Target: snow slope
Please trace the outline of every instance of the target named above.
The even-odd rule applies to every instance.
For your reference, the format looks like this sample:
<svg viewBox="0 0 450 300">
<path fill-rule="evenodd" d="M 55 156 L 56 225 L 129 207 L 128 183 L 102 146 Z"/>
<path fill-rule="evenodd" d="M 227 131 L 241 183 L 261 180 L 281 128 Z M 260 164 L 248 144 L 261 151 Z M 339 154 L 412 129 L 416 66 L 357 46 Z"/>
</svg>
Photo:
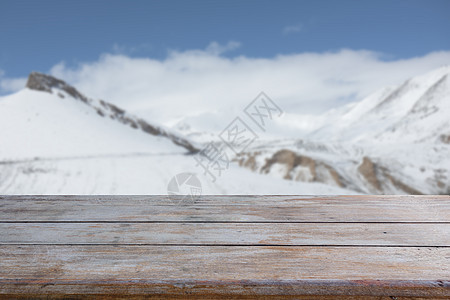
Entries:
<svg viewBox="0 0 450 300">
<path fill-rule="evenodd" d="M 231 164 L 215 182 L 204 176 L 193 156 L 190 141 L 159 126 L 130 115 L 121 109 L 104 101 L 89 99 L 63 82 L 45 75 L 35 73 L 30 76 L 29 87 L 17 93 L 0 98 L 0 194 L 166 194 L 169 181 L 176 175 L 183 172 L 196 173 L 201 181 L 204 194 L 348 194 L 352 191 L 319 183 L 307 183 L 291 182 L 254 173 L 235 164 Z"/>
<path fill-rule="evenodd" d="M 4 160 L 19 160 L 37 157 L 43 158 L 48 157 L 69 157 L 103 155 L 126 153 L 180 153 L 187 152 L 182 148 L 177 146 L 169 140 L 162 137 L 151 136 L 141 131 L 126 126 L 112 119 L 99 116 L 91 107 L 80 101 L 74 99 L 62 91 L 58 91 L 59 95 L 25 89 L 17 93 L 0 99 L 0 139 L 2 143 L 0 150 L 0 157 Z"/>
<path fill-rule="evenodd" d="M 399 86 L 384 88 L 367 97 L 355 105 L 349 110 L 343 113 L 332 116 L 333 122 L 329 122 L 308 136 L 310 139 L 337 140 L 349 142 L 363 142 L 368 143 L 379 142 L 434 142 L 439 141 L 441 135 L 450 134 L 450 66 L 445 66 L 426 74 L 409 79 Z"/>
<path fill-rule="evenodd" d="M 289 138 L 262 142 L 239 157 L 241 164 L 255 171 L 290 179 L 309 182 L 321 182 L 331 185 L 343 187 L 364 193 L 381 194 L 450 194 L 450 67 L 447 66 L 408 80 L 398 86 L 386 87 L 379 90 L 357 103 L 352 103 L 340 108 L 332 110 L 312 121 L 311 131 L 298 139 Z"/>
<path fill-rule="evenodd" d="M 187 172 L 196 174 L 202 183 L 204 194 L 344 194 L 359 193 L 382 194 L 450 194 L 450 67 L 443 67 L 432 72 L 409 79 L 399 86 L 384 87 L 359 102 L 351 103 L 320 116 L 306 118 L 287 112 L 285 119 L 277 119 L 270 130 L 243 153 L 233 157 L 229 168 L 214 183 L 203 172 L 192 155 L 210 141 L 221 142 L 216 132 L 226 117 L 214 111 L 201 112 L 195 117 L 179 119 L 171 129 L 143 120 L 105 101 L 89 99 L 62 81 L 42 74 L 32 73 L 27 88 L 15 94 L 0 98 L 0 193 L 9 194 L 166 194 L 169 181 L 177 174 Z M 204 127 L 212 123 L 211 132 L 195 132 L 196 127 Z"/>
<path fill-rule="evenodd" d="M 287 181 L 280 178 L 273 178 L 261 174 L 257 174 L 232 164 L 214 183 L 207 177 L 203 175 L 202 171 L 191 156 L 179 154 L 161 154 L 127 154 L 103 156 L 65 158 L 54 158 L 24 161 L 4 164 L 0 164 L 0 194 L 167 194 L 167 187 L 170 180 L 177 174 L 187 172 L 196 174 L 202 184 L 202 194 L 304 194 L 308 195 L 321 194 L 355 194 L 356 192 L 347 189 L 335 187 L 319 183 L 307 183 Z"/>
</svg>

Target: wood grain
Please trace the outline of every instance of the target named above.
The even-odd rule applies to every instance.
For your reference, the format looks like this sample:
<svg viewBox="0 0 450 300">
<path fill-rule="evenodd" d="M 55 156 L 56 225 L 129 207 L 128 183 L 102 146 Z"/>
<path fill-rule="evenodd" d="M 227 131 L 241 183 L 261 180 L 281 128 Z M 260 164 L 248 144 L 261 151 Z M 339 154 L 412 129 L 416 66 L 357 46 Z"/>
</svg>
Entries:
<svg viewBox="0 0 450 300">
<path fill-rule="evenodd" d="M 65 196 L 38 197 L 26 196 L 2 196 L 0 200 L 0 222 L 66 221 L 107 222 L 244 222 L 450 222 L 450 209 L 449 196 L 412 196 L 395 198 L 384 196 L 348 196 L 335 199 L 329 197 L 309 196 L 311 197 L 275 196 L 272 202 L 263 196 L 260 204 L 258 196 L 216 196 L 202 196 L 196 203 L 188 205 L 175 205 L 176 201 L 171 200 L 166 196 L 113 196 L 95 196 L 89 197 Z M 241 199 L 243 204 L 238 204 Z"/>
<path fill-rule="evenodd" d="M 123 244 L 192 245 L 325 245 L 344 245 L 403 246 L 445 246 L 450 247 L 450 224 L 438 224 L 354 223 L 326 223 L 322 224 L 310 223 L 165 223 L 18 223 L 0 223 L 0 244 L 112 244 L 116 245 Z"/>
<path fill-rule="evenodd" d="M 305 291 L 306 285 L 316 286 L 322 281 L 335 283 L 339 286 L 366 285 L 377 285 L 377 281 L 385 282 L 391 281 L 394 287 L 410 282 L 418 288 L 435 285 L 437 295 L 450 297 L 449 267 L 450 248 L 421 248 L 349 247 L 250 247 L 198 246 L 194 247 L 172 246 L 159 247 L 155 246 L 43 246 L 30 245 L 18 246 L 2 245 L 0 249 L 0 277 L 1 293 L 10 293 L 10 283 L 39 283 L 42 288 L 48 287 L 56 292 L 59 284 L 91 285 L 96 284 L 129 284 L 136 281 L 154 293 L 159 291 L 159 284 L 164 283 L 173 286 L 207 285 L 214 289 L 216 285 L 237 285 L 247 283 L 251 286 L 263 286 L 273 284 L 279 287 L 287 284 L 290 291 L 300 294 Z M 296 290 L 297 284 L 300 290 Z"/>
<path fill-rule="evenodd" d="M 179 199 L 166 196 L 0 196 L 0 299 L 21 298 L 98 298 L 139 299 L 143 298 L 212 299 L 251 299 L 258 297 L 269 299 L 358 299 L 371 296 L 377 299 L 450 298 L 450 196 L 202 196 L 193 203 L 180 203 Z"/>
</svg>

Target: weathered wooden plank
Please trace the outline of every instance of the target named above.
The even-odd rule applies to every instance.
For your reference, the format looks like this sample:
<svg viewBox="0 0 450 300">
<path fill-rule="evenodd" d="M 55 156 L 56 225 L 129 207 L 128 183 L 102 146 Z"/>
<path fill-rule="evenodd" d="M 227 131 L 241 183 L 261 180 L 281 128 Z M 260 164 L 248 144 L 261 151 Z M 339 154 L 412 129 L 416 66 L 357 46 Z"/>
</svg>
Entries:
<svg viewBox="0 0 450 300">
<path fill-rule="evenodd" d="M 227 205 L 262 205 L 293 206 L 296 204 L 303 204 L 309 201 L 314 201 L 340 203 L 360 203 L 361 201 L 369 203 L 385 203 L 385 201 L 397 201 L 403 203 L 413 202 L 418 203 L 433 203 L 436 201 L 450 201 L 450 195 L 331 195 L 321 195 L 317 196 L 313 195 L 308 196 L 300 195 L 201 195 L 191 202 L 190 200 L 181 201 L 183 196 L 169 195 L 68 195 L 0 195 L 0 201 L 4 200 L 23 201 L 70 201 L 93 202 L 98 204 L 115 202 L 114 203 L 119 205 L 127 203 L 131 204 L 158 205 L 204 205 L 212 206 L 216 205 L 220 206 Z"/>
<path fill-rule="evenodd" d="M 268 197 L 225 196 L 203 196 L 203 203 L 188 205 L 157 205 L 159 200 L 167 199 L 167 196 L 141 196 L 137 197 L 121 196 L 82 197 L 76 196 L 67 197 L 55 196 L 3 196 L 0 200 L 0 222 L 53 221 L 123 221 L 127 222 L 136 221 L 149 221 L 162 222 L 166 221 L 181 222 L 450 222 L 450 196 L 402 197 L 347 196 L 340 199 L 317 197 L 272 196 Z M 267 200 L 274 197 L 271 205 Z M 226 198 L 231 202 L 226 204 Z M 244 204 L 238 204 L 241 199 Z M 212 205 L 207 203 L 216 203 Z"/>
<path fill-rule="evenodd" d="M 8 282 L 4 284 L 0 280 L 0 299 L 134 299 L 256 299 L 262 299 L 333 300 L 425 300 L 448 299 L 448 281 L 334 281 L 304 280 L 282 282 L 272 281 L 268 282 L 238 281 L 227 282 L 205 281 L 200 282 L 196 281 L 182 282 L 177 281 L 167 282 L 139 281 L 135 280 L 130 282 L 117 281 L 109 283 L 101 282 L 52 282 L 40 281 L 28 281 Z"/>
<path fill-rule="evenodd" d="M 450 224 L 410 224 L 396 223 L 392 224 L 380 223 L 264 223 L 124 223 L 117 224 L 113 223 L 0 223 L 0 244 L 131 244 L 208 245 L 212 244 L 219 245 L 348 245 L 401 246 L 450 246 Z"/>
<path fill-rule="evenodd" d="M 150 294 L 146 293 L 141 295 L 126 295 L 114 293 L 106 294 L 54 294 L 35 294 L 31 295 L 27 294 L 19 298 L 17 294 L 3 295 L 0 294 L 0 299 L 5 299 L 9 300 L 14 299 L 43 299 L 47 300 L 52 299 L 63 299 L 61 300 L 72 299 L 74 300 L 79 299 L 87 300 L 92 299 L 119 299 L 126 300 L 159 299 L 180 299 L 184 300 L 191 299 L 215 300 L 219 299 L 234 300 L 258 299 L 269 300 L 290 299 L 301 300 L 394 300 L 448 300 L 448 297 L 425 297 L 391 296 L 360 296 L 338 295 L 262 295 L 258 297 L 258 295 L 220 294 L 193 294 L 188 290 L 180 292 L 179 294 Z"/>
<path fill-rule="evenodd" d="M 312 295 L 347 295 L 450 297 L 450 196 L 343 196 L 331 197 L 297 196 L 203 196 L 194 203 L 181 203 L 163 196 L 0 196 L 0 254 L 0 298 L 14 295 L 64 297 L 68 295 L 123 295 L 139 297 L 145 295 L 170 295 L 183 299 L 189 296 L 211 298 L 221 295 L 225 298 L 261 295 L 294 295 L 300 299 L 315 299 Z"/>
<path fill-rule="evenodd" d="M 450 248 L 379 247 L 285 247 L 263 246 L 259 247 L 235 246 L 93 246 L 47 246 L 25 245 L 19 246 L 1 245 L 0 253 L 0 294 L 12 294 L 25 291 L 29 293 L 52 293 L 65 292 L 98 293 L 121 292 L 125 294 L 148 293 L 177 293 L 181 290 L 197 293 L 281 294 L 341 294 L 352 295 L 364 292 L 365 295 L 434 296 L 450 296 Z"/>
<path fill-rule="evenodd" d="M 394 300 L 448 300 L 448 297 L 429 297 L 377 296 L 360 296 L 338 295 L 264 295 L 260 296 L 254 295 L 222 294 L 191 294 L 190 291 L 184 291 L 177 294 L 165 294 L 153 295 L 148 293 L 140 295 L 125 295 L 113 293 L 109 294 L 69 294 L 42 294 L 24 295 L 23 299 L 43 299 L 47 300 L 52 299 L 81 299 L 85 300 L 94 299 L 124 299 L 128 300 L 157 299 L 161 300 L 162 299 L 196 299 L 211 300 L 224 299 L 228 300 L 237 299 L 241 300 L 250 299 L 276 300 L 283 299 L 308 300 Z M 0 295 L 0 299 L 21 299 L 23 298 L 16 295 L 4 295 Z"/>
<path fill-rule="evenodd" d="M 269 280 L 306 280 L 310 279 L 337 280 L 450 280 L 450 248 L 384 247 L 302 247 L 263 246 L 259 247 L 242 246 L 93 246 L 1 245 L 0 280 L 14 279 L 35 280 L 51 279 L 56 280 L 92 280 L 97 281 L 142 279 L 147 280 L 215 280 L 219 281 L 248 280 L 264 281 Z"/>
</svg>

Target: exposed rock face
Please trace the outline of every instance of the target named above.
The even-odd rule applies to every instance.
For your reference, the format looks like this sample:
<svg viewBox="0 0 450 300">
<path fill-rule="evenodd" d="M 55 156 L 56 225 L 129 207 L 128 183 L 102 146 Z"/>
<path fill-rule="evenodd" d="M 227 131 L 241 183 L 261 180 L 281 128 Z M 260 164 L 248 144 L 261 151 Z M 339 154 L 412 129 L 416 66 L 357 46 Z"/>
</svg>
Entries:
<svg viewBox="0 0 450 300">
<path fill-rule="evenodd" d="M 378 192 L 384 193 L 389 189 L 388 185 L 392 185 L 396 189 L 402 191 L 407 194 L 416 195 L 423 194 L 417 190 L 406 184 L 400 180 L 394 177 L 386 167 L 380 166 L 375 163 L 368 157 L 364 157 L 362 162 L 358 168 L 358 172 L 362 175 L 369 184 L 369 188 L 374 189 Z"/>
<path fill-rule="evenodd" d="M 245 153 L 241 153 L 237 159 L 239 165 L 261 173 L 270 173 L 278 166 L 283 166 L 283 178 L 289 180 L 312 182 L 319 182 L 326 183 L 341 187 L 345 187 L 349 184 L 334 168 L 322 161 L 317 160 L 307 156 L 298 154 L 293 151 L 287 149 L 283 149 L 273 154 L 270 158 L 266 159 L 265 164 L 258 163 L 256 158 L 262 154 L 261 152 Z"/>
<path fill-rule="evenodd" d="M 261 154 L 261 152 L 257 151 L 259 152 L 249 153 L 239 153 L 237 158 L 234 160 L 239 162 L 239 166 L 251 169 L 253 171 L 257 171 L 258 169 L 258 165 L 256 159 L 257 156 Z"/>
<path fill-rule="evenodd" d="M 404 191 L 406 193 L 412 195 L 420 195 L 423 194 L 419 191 L 407 185 L 399 180 L 395 178 L 391 175 L 389 173 L 387 170 L 384 170 L 383 175 L 397 188 Z"/>
<path fill-rule="evenodd" d="M 252 171 L 279 176 L 287 180 L 292 180 L 306 182 L 315 182 L 327 184 L 364 193 L 377 194 L 410 194 L 417 195 L 424 193 L 417 189 L 405 183 L 404 179 L 400 179 L 387 167 L 376 163 L 369 157 L 364 157 L 361 163 L 354 161 L 348 161 L 343 169 L 321 159 L 300 154 L 288 149 L 284 149 L 271 154 L 268 152 L 260 151 L 240 153 L 234 160 L 238 162 L 240 166 L 251 169 Z M 439 189 L 447 189 L 446 185 L 442 183 Z M 447 180 L 444 176 L 442 180 Z"/>
<path fill-rule="evenodd" d="M 346 187 L 346 186 L 339 173 L 333 168 L 327 165 L 326 166 L 331 176 L 334 180 L 339 186 L 340 187 Z"/>
<path fill-rule="evenodd" d="M 88 99 L 80 93 L 73 87 L 67 84 L 63 81 L 51 76 L 37 72 L 33 72 L 29 75 L 26 87 L 30 89 L 39 91 L 43 91 L 51 93 L 53 88 L 61 90 L 72 96 L 74 98 L 82 101 L 87 103 Z"/>
<path fill-rule="evenodd" d="M 123 109 L 115 105 L 102 100 L 96 101 L 86 97 L 73 87 L 61 80 L 48 75 L 36 72 L 33 72 L 29 75 L 26 87 L 33 90 L 53 93 L 53 88 L 60 98 L 64 98 L 64 95 L 60 92 L 63 91 L 75 99 L 80 100 L 93 109 L 102 117 L 108 117 L 133 128 L 141 130 L 149 134 L 154 135 L 167 137 L 174 143 L 187 149 L 191 153 L 195 153 L 200 150 L 187 140 L 182 137 L 169 132 L 160 127 L 152 125 L 142 119 L 141 119 L 129 114 Z"/>
<path fill-rule="evenodd" d="M 444 134 L 440 135 L 440 138 L 439 138 L 441 142 L 446 144 L 450 144 L 450 134 Z"/>
<path fill-rule="evenodd" d="M 359 167 L 358 166 L 358 170 L 363 176 L 371 186 L 380 191 L 381 190 L 381 186 L 379 181 L 378 180 L 376 172 L 375 165 L 368 157 L 363 157 L 363 161 Z"/>
<path fill-rule="evenodd" d="M 286 179 L 292 179 L 290 172 L 293 168 L 301 164 L 302 162 L 301 157 L 297 157 L 295 153 L 289 150 L 280 150 L 274 154 L 271 158 L 267 160 L 265 165 L 261 169 L 261 173 L 268 173 L 273 165 L 277 163 L 285 165 L 287 167 L 287 171 L 284 177 Z M 310 161 L 306 162 L 306 159 L 303 163 L 305 167 L 312 163 Z"/>
</svg>

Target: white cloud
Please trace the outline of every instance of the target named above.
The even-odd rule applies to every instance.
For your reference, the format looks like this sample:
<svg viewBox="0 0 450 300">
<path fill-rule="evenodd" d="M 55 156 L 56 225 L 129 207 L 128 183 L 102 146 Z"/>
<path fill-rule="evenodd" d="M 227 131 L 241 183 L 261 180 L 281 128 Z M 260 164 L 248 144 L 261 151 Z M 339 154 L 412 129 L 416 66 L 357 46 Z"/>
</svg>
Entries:
<svg viewBox="0 0 450 300">
<path fill-rule="evenodd" d="M 224 45 L 213 43 L 203 50 L 173 51 L 163 60 L 148 58 L 133 58 L 119 54 L 104 54 L 96 61 L 83 63 L 75 67 L 68 67 L 62 62 L 52 68 L 50 73 L 73 84 L 89 97 L 100 98 L 112 102 L 138 114 L 158 122 L 170 124 L 184 117 L 193 117 L 204 113 L 209 126 L 223 128 L 261 91 L 265 92 L 289 114 L 317 114 L 352 101 L 359 100 L 378 89 L 387 85 L 398 84 L 410 77 L 418 75 L 450 63 L 450 51 L 435 52 L 424 56 L 399 60 L 384 60 L 380 53 L 362 50 L 358 51 L 345 49 L 335 52 L 313 53 L 302 53 L 287 55 L 281 55 L 271 58 L 254 58 L 243 56 L 225 57 L 220 54 L 235 49 L 240 44 L 233 42 Z M 12 91 L 23 86 L 26 79 L 1 79 L 1 89 Z"/>
<path fill-rule="evenodd" d="M 226 52 L 232 51 L 240 47 L 242 45 L 238 42 L 234 41 L 230 41 L 225 45 L 220 45 L 219 43 L 215 42 L 211 42 L 206 49 L 206 53 L 207 52 L 214 55 L 218 55 L 222 54 Z"/>
<path fill-rule="evenodd" d="M 16 92 L 25 87 L 26 82 L 27 78 L 7 78 L 3 76 L 5 76 L 5 72 L 1 70 L 0 71 L 0 94 L 4 94 Z"/>
<path fill-rule="evenodd" d="M 303 26 L 300 24 L 295 24 L 297 25 L 292 25 L 284 27 L 282 31 L 283 34 L 286 35 L 290 34 L 297 33 L 301 32 L 303 30 Z"/>
<path fill-rule="evenodd" d="M 74 84 L 87 95 L 111 101 L 128 109 L 164 123 L 183 116 L 193 116 L 205 111 L 238 112 L 261 91 L 264 91 L 289 113 L 312 114 L 321 112 L 361 98 L 383 86 L 400 83 L 409 77 L 421 74 L 450 62 L 450 52 L 436 52 L 420 57 L 401 60 L 383 61 L 380 54 L 368 51 L 341 50 L 336 52 L 314 53 L 303 53 L 288 55 L 281 55 L 271 58 L 253 58 L 242 56 L 231 58 L 219 55 L 225 50 L 233 47 L 213 44 L 205 50 L 193 50 L 181 52 L 174 51 L 164 60 L 145 58 L 131 58 L 124 55 L 103 54 L 96 62 L 84 63 L 74 68 L 70 68 L 61 63 L 52 68 L 51 73 Z"/>
</svg>

